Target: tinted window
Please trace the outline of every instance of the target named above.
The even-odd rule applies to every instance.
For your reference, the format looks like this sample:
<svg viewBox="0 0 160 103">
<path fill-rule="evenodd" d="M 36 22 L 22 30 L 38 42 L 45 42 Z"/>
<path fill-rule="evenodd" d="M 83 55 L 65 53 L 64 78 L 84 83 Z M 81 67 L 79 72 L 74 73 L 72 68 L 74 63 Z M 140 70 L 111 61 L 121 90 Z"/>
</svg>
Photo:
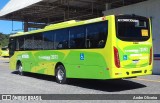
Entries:
<svg viewBox="0 0 160 103">
<path fill-rule="evenodd" d="M 9 48 L 1 48 L 1 50 L 7 50 Z"/>
<path fill-rule="evenodd" d="M 86 44 L 87 48 L 104 48 L 107 38 L 108 32 L 108 22 L 99 22 L 101 23 L 96 23 L 87 25 L 87 37 Z"/>
<path fill-rule="evenodd" d="M 55 41 L 55 48 L 58 49 L 65 49 L 69 48 L 68 43 L 69 45 L 69 33 L 68 29 L 61 29 L 63 30 L 58 30 L 55 32 L 56 34 L 55 38 L 56 36 Z"/>
<path fill-rule="evenodd" d="M 48 32 L 43 33 L 44 41 L 44 42 L 43 46 L 44 50 L 50 50 L 55 49 L 54 46 L 54 39 L 55 33 L 52 31 Z"/>
<path fill-rule="evenodd" d="M 33 40 L 33 35 L 27 35 L 26 37 L 25 35 L 25 39 L 24 46 L 25 50 L 33 50 L 34 41 Z"/>
<path fill-rule="evenodd" d="M 117 37 L 121 39 L 121 40 L 130 41 L 141 41 L 148 40 L 150 35 L 149 27 L 149 23 L 148 19 L 137 18 L 121 17 L 122 18 L 118 18 L 117 21 Z"/>
<path fill-rule="evenodd" d="M 16 50 L 16 38 L 10 38 L 8 48 L 9 46 L 9 55 L 12 56 L 13 55 L 15 50 Z"/>
<path fill-rule="evenodd" d="M 43 50 L 43 37 L 42 33 L 38 33 L 38 34 L 33 35 L 34 41 L 33 45 L 33 49 L 38 50 Z"/>
<path fill-rule="evenodd" d="M 80 49 L 81 48 L 85 48 L 85 42 L 86 28 L 83 26 L 77 26 L 79 27 L 74 27 L 70 29 L 70 42 L 69 47 L 72 49 L 76 49 L 74 48 Z"/>
<path fill-rule="evenodd" d="M 16 42 L 17 51 L 18 50 L 45 50 L 64 49 L 77 49 L 96 48 L 104 48 L 104 47 L 106 43 L 108 32 L 108 21 L 103 21 L 105 22 L 101 22 L 84 25 L 80 26 L 72 27 L 68 29 L 62 29 L 53 31 L 49 31 L 42 33 L 31 34 L 20 37 L 19 36 Z"/>
<path fill-rule="evenodd" d="M 23 37 L 18 37 L 17 40 L 16 46 L 16 50 L 24 50 L 24 37 L 22 36 Z"/>
</svg>

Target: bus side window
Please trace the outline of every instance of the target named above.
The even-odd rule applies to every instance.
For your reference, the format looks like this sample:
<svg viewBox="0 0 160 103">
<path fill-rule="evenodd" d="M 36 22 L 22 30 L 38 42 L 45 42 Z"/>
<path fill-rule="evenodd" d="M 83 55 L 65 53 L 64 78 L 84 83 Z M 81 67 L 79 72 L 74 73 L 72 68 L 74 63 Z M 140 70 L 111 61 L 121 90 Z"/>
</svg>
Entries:
<svg viewBox="0 0 160 103">
<path fill-rule="evenodd" d="M 33 46 L 34 44 L 33 39 L 33 35 L 28 35 L 26 36 L 25 36 L 24 49 L 27 50 L 33 50 Z"/>
<path fill-rule="evenodd" d="M 9 41 L 8 48 L 9 46 L 9 55 L 11 58 L 12 54 L 13 56 L 16 49 L 16 43 L 15 38 L 11 38 Z"/>
<path fill-rule="evenodd" d="M 100 40 L 98 44 L 98 46 L 99 48 L 104 47 L 105 43 L 105 41 L 104 40 Z"/>
<path fill-rule="evenodd" d="M 69 47 L 72 49 L 84 49 L 85 47 L 85 39 L 86 31 L 84 26 L 76 26 L 78 27 L 74 27 L 70 28 L 70 40 Z"/>
<path fill-rule="evenodd" d="M 87 39 L 86 42 L 87 45 L 86 48 L 91 48 L 92 46 L 91 40 L 89 39 Z"/>
<path fill-rule="evenodd" d="M 51 31 L 43 33 L 44 42 L 43 45 L 43 49 L 46 50 L 54 50 L 55 49 L 54 45 L 54 41 L 55 33 L 54 31 Z"/>
<path fill-rule="evenodd" d="M 35 34 L 34 37 L 33 49 L 36 50 L 43 50 L 43 45 L 42 47 L 43 43 L 43 37 L 42 33 L 37 33 L 39 34 Z"/>
<path fill-rule="evenodd" d="M 95 23 L 87 25 L 86 30 L 87 28 L 87 39 L 86 40 L 87 48 L 104 48 L 107 38 L 108 34 L 108 22 L 107 21 L 103 22 Z"/>
<path fill-rule="evenodd" d="M 70 43 L 69 48 L 74 49 L 76 48 L 76 44 L 75 40 L 71 39 L 73 40 L 70 40 Z"/>
<path fill-rule="evenodd" d="M 20 37 L 19 36 L 16 40 L 16 50 L 24 50 L 24 36 Z"/>
<path fill-rule="evenodd" d="M 55 49 L 54 46 L 54 42 L 55 32 L 53 31 L 50 31 L 43 33 L 43 40 L 44 38 L 43 49 L 46 50 L 54 50 Z"/>
<path fill-rule="evenodd" d="M 56 34 L 55 38 L 56 36 L 55 41 L 55 45 L 56 49 L 68 49 L 69 47 L 69 43 L 68 45 L 69 41 L 69 30 L 67 29 L 61 29 L 63 30 L 58 30 L 54 33 Z"/>
</svg>

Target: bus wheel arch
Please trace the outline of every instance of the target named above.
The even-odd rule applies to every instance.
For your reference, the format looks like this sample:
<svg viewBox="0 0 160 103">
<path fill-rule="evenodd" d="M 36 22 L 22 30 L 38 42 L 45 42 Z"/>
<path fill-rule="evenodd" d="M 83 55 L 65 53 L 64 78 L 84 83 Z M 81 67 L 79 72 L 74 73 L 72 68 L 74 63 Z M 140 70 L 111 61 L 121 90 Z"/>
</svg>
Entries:
<svg viewBox="0 0 160 103">
<path fill-rule="evenodd" d="M 23 75 L 23 68 L 22 63 L 19 59 L 16 64 L 16 69 L 19 75 Z"/>
<path fill-rule="evenodd" d="M 55 72 L 56 82 L 60 84 L 66 84 L 67 83 L 66 70 L 64 65 L 62 64 L 64 63 L 58 62 L 55 67 Z"/>
</svg>

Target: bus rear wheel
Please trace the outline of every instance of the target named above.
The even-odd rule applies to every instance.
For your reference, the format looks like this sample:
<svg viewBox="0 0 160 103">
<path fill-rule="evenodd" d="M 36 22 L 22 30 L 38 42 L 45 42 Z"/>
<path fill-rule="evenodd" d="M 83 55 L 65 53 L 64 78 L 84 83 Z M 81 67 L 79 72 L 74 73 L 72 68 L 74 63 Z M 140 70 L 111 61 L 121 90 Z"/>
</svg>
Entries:
<svg viewBox="0 0 160 103">
<path fill-rule="evenodd" d="M 17 66 L 17 70 L 19 75 L 23 76 L 23 68 L 21 63 L 18 63 Z"/>
<path fill-rule="evenodd" d="M 66 71 L 63 65 L 59 65 L 56 67 L 56 71 L 55 74 L 57 83 L 64 84 L 67 82 L 66 73 Z"/>
</svg>

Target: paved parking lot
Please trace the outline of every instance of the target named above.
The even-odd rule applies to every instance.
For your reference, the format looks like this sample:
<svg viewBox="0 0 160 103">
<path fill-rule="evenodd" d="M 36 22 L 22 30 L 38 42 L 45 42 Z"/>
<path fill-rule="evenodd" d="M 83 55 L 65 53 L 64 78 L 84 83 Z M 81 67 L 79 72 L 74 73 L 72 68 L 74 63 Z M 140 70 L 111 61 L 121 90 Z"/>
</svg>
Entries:
<svg viewBox="0 0 160 103">
<path fill-rule="evenodd" d="M 70 83 L 63 85 L 57 84 L 54 77 L 41 75 L 27 73 L 25 76 L 19 76 L 16 72 L 9 70 L 9 59 L 5 58 L 0 58 L 0 94 L 159 94 L 160 92 L 160 75 L 158 75 L 142 76 L 134 79 L 118 80 L 109 80 L 105 81 L 97 80 L 86 80 L 72 79 Z"/>
</svg>

